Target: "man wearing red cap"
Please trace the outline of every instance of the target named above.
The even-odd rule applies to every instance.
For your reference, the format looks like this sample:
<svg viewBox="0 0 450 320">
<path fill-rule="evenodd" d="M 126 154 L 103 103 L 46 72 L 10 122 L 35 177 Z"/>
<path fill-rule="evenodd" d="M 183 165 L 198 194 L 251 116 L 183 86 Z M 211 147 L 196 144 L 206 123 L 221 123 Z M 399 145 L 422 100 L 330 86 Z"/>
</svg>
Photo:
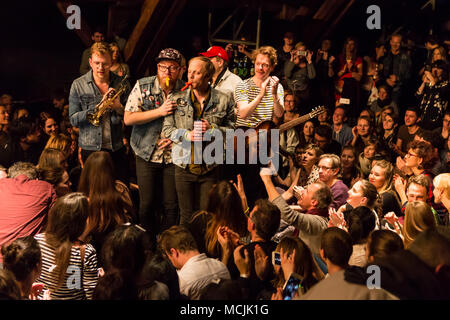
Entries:
<svg viewBox="0 0 450 320">
<path fill-rule="evenodd" d="M 213 64 L 215 68 L 215 72 L 212 78 L 212 82 L 211 86 L 216 89 L 225 93 L 229 94 L 233 97 L 233 101 L 235 101 L 234 96 L 235 89 L 242 81 L 242 79 L 228 70 L 228 64 L 229 58 L 227 53 L 222 47 L 218 46 L 212 46 L 205 52 L 199 54 L 209 58 Z"/>
</svg>

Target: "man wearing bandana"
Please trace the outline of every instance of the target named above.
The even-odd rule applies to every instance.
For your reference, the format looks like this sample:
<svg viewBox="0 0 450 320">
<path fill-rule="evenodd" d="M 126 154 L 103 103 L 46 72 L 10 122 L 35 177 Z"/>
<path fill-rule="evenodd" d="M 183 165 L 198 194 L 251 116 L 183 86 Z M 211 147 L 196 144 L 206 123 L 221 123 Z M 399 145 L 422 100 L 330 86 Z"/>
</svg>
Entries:
<svg viewBox="0 0 450 320">
<path fill-rule="evenodd" d="M 173 225 L 177 224 L 178 218 L 178 210 L 177 197 L 175 189 L 174 167 L 171 156 L 171 141 L 161 134 L 164 117 L 172 114 L 176 108 L 176 102 L 170 97 L 174 92 L 182 88 L 185 83 L 179 79 L 181 55 L 176 49 L 168 48 L 161 51 L 156 59 L 157 65 L 157 75 L 140 79 L 136 83 L 128 99 L 125 109 L 124 121 L 126 125 L 133 126 L 130 144 L 136 155 L 136 169 L 140 198 L 139 219 L 142 226 L 149 231 L 153 237 Z M 162 208 L 162 220 L 159 215 Z"/>
</svg>

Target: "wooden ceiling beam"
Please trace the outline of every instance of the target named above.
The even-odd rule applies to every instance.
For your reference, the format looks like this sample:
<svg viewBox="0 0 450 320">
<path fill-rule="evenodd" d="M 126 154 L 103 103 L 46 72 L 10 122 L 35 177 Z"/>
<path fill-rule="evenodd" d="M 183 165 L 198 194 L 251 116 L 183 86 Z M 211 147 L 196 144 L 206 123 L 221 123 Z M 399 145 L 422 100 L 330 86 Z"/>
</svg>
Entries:
<svg viewBox="0 0 450 320">
<path fill-rule="evenodd" d="M 160 1 L 161 0 L 145 0 L 142 6 L 141 10 L 141 14 L 139 19 L 126 44 L 124 50 L 124 58 L 127 62 L 133 54 L 136 48 L 137 44 L 141 38 L 145 30 L 149 24 L 154 11 Z"/>
</svg>

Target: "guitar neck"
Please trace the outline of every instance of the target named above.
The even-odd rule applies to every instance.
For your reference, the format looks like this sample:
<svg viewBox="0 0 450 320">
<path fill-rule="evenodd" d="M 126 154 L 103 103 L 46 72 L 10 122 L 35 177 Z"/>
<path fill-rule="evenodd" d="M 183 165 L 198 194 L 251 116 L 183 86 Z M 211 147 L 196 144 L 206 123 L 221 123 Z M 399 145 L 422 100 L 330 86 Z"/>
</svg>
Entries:
<svg viewBox="0 0 450 320">
<path fill-rule="evenodd" d="M 282 132 L 290 129 L 304 122 L 305 122 L 311 118 L 310 113 L 307 114 L 302 116 L 296 119 L 290 121 L 279 126 L 279 131 Z"/>
</svg>

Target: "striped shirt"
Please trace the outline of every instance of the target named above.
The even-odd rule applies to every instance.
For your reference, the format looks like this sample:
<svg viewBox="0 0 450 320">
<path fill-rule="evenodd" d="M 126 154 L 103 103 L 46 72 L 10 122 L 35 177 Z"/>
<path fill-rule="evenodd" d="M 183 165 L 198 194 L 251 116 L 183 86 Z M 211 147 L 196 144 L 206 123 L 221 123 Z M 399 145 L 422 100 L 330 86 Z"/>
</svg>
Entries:
<svg viewBox="0 0 450 320">
<path fill-rule="evenodd" d="M 54 270 L 56 266 L 55 261 L 55 249 L 48 245 L 44 232 L 35 236 L 41 248 L 42 262 L 42 268 L 40 277 L 37 281 L 45 284 L 44 290 L 50 289 L 50 296 L 52 300 L 79 300 L 92 299 L 93 292 L 98 280 L 97 258 L 96 251 L 92 245 L 88 244 L 85 246 L 84 265 L 82 264 L 81 257 L 80 247 L 72 246 L 69 266 L 64 280 L 62 284 L 59 288 L 55 289 L 58 282 L 58 274 Z M 39 297 L 42 298 L 42 293 Z"/>
<path fill-rule="evenodd" d="M 272 120 L 274 107 L 273 105 L 272 86 L 270 81 L 266 88 L 265 94 L 261 101 L 250 116 L 243 120 L 238 113 L 236 124 L 236 127 L 247 127 L 254 128 L 263 122 Z M 235 91 L 235 95 L 236 103 L 243 101 L 250 103 L 257 97 L 260 92 L 260 87 L 255 84 L 252 78 L 249 78 L 238 84 Z M 281 105 L 284 106 L 284 89 L 280 83 L 277 90 L 278 97 Z"/>
</svg>

